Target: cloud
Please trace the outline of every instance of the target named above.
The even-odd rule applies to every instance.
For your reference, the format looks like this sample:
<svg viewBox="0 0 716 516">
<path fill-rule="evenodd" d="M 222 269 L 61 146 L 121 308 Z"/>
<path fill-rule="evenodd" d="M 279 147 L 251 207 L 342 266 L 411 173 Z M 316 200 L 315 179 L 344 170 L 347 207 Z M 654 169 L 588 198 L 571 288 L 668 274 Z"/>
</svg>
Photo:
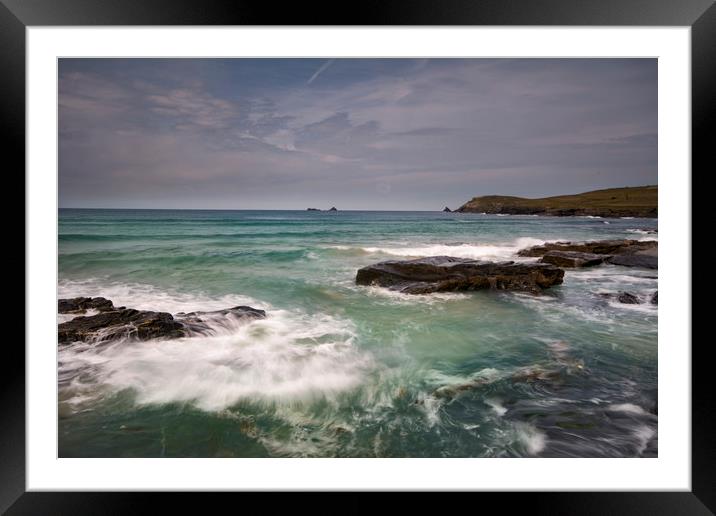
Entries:
<svg viewBox="0 0 716 516">
<path fill-rule="evenodd" d="M 199 90 L 189 89 L 175 89 L 165 93 L 149 95 L 146 98 L 148 109 L 154 113 L 173 119 L 180 128 L 185 129 L 190 127 L 204 129 L 224 129 L 230 126 L 233 120 L 239 118 L 239 109 L 237 103 L 217 98 Z"/>
<path fill-rule="evenodd" d="M 60 60 L 60 205 L 201 207 L 302 208 L 326 197 L 346 208 L 433 209 L 433 205 L 458 204 L 482 191 L 527 196 L 556 194 L 602 187 L 655 183 L 657 178 L 656 61 L 637 59 L 464 59 L 388 60 L 330 59 L 316 68 L 316 60 L 234 60 L 158 60 L 149 64 L 142 60 Z M 321 76 L 320 87 L 306 88 L 331 65 L 331 73 Z M 388 192 L 375 197 L 379 183 L 392 185 Z"/>
<path fill-rule="evenodd" d="M 308 85 L 312 84 L 315 79 L 329 67 L 333 64 L 334 60 L 330 59 L 320 66 L 316 71 L 308 80 L 306 83 Z"/>
</svg>

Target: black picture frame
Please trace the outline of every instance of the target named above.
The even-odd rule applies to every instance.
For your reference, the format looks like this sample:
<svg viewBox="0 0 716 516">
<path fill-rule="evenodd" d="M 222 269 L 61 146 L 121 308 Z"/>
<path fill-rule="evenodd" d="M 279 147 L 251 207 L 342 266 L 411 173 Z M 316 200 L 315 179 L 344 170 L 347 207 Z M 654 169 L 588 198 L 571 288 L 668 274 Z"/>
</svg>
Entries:
<svg viewBox="0 0 716 516">
<path fill-rule="evenodd" d="M 692 169 L 705 174 L 711 159 L 716 111 L 716 6 L 712 0 L 444 0 L 362 0 L 351 9 L 339 2 L 288 3 L 278 6 L 266 1 L 148 0 L 0 0 L 0 109 L 5 147 L 4 163 L 13 162 L 16 170 L 25 170 L 25 29 L 34 26 L 145 25 L 448 25 L 690 26 L 692 42 Z M 510 497 L 511 507 L 515 502 L 538 514 L 713 514 L 716 509 L 716 438 L 712 368 L 707 358 L 708 340 L 692 345 L 692 488 L 691 492 L 513 493 L 479 493 L 479 497 Z M 0 510 L 9 514 L 119 514 L 151 510 L 147 502 L 161 498 L 163 504 L 168 495 L 156 493 L 114 493 L 25 492 L 25 349 L 6 341 L 6 367 L 0 378 L 3 413 L 0 425 Z M 205 511 L 226 497 L 179 497 L 185 510 L 195 505 Z M 355 501 L 353 509 L 368 509 L 368 502 Z M 684 347 L 692 343 L 670 343 Z M 692 258 L 692 271 L 698 260 Z M 422 496 L 412 498 L 421 503 Z"/>
</svg>

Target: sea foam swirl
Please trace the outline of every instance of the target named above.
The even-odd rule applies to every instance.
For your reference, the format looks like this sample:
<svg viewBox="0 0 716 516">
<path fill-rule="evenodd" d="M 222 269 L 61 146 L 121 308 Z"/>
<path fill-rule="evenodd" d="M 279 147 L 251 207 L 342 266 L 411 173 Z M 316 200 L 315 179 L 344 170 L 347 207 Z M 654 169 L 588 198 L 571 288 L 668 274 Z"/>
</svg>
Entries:
<svg viewBox="0 0 716 516">
<path fill-rule="evenodd" d="M 189 403 L 206 411 L 219 411 L 243 401 L 263 403 L 289 403 L 333 397 L 357 387 L 374 364 L 372 357 L 354 346 L 355 329 L 350 321 L 323 314 L 309 314 L 291 310 L 281 310 L 242 296 L 224 296 L 216 298 L 175 294 L 158 290 L 149 285 L 118 285 L 104 286 L 100 291 L 117 304 L 125 303 L 135 308 L 171 311 L 210 310 L 245 303 L 268 309 L 270 315 L 265 319 L 214 327 L 215 335 L 141 342 L 120 340 L 107 345 L 97 346 L 80 343 L 61 347 L 59 351 L 60 388 L 66 390 L 61 397 L 72 408 L 96 397 L 127 390 L 133 393 L 138 404 Z M 80 290 L 77 284 L 63 283 L 60 289 L 61 295 L 97 295 L 88 282 Z"/>
</svg>

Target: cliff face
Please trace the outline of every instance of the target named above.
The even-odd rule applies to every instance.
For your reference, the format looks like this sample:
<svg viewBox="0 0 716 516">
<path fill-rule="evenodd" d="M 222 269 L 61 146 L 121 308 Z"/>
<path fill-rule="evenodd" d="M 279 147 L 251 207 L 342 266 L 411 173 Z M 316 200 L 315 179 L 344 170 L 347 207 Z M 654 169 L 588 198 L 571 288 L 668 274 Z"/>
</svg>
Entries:
<svg viewBox="0 0 716 516">
<path fill-rule="evenodd" d="M 606 189 L 577 194 L 534 199 L 506 196 L 488 196 L 476 197 L 466 203 L 455 211 L 460 212 L 470 212 L 496 214 L 529 214 L 559 216 L 584 216 L 588 215 L 606 217 L 658 217 L 658 186 L 649 186 Z"/>
</svg>

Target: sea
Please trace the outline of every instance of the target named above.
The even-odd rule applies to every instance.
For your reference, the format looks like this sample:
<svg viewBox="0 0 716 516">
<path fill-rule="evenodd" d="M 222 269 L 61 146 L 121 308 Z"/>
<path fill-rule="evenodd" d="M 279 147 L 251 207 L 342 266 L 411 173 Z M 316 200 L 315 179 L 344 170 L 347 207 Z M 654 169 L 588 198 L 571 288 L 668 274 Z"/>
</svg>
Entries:
<svg viewBox="0 0 716 516">
<path fill-rule="evenodd" d="M 608 265 L 566 271 L 563 283 L 538 295 L 522 292 L 486 291 L 410 295 L 354 283 L 357 269 L 375 262 L 441 255 L 496 261 L 534 261 L 516 256 L 518 250 L 547 242 L 613 239 L 658 239 L 656 219 L 629 218 L 506 216 L 473 213 L 345 211 L 58 210 L 58 297 L 104 296 L 119 306 L 172 313 L 215 310 L 244 304 L 267 311 L 267 318 L 217 327 L 211 336 L 137 342 L 121 340 L 101 344 L 77 343 L 57 347 L 59 457 L 653 457 L 658 455 L 657 337 L 658 306 L 648 302 L 658 287 L 657 271 Z M 609 295 L 625 291 L 637 295 L 642 304 L 622 304 Z M 58 323 L 73 317 L 58 313 Z"/>
</svg>

